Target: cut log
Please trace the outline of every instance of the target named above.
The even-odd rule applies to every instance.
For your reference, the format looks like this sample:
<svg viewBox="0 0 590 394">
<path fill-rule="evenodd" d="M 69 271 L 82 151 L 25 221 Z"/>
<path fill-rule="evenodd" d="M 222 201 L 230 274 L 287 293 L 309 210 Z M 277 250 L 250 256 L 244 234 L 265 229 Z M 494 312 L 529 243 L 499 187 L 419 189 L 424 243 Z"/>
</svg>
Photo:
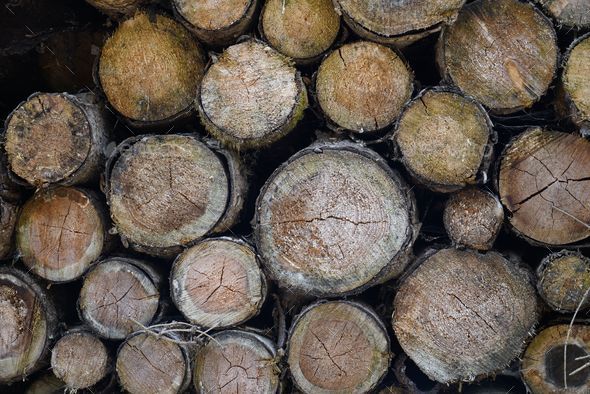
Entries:
<svg viewBox="0 0 590 394">
<path fill-rule="evenodd" d="M 189 347 L 172 334 L 161 334 L 142 332 L 137 332 L 130 335 L 119 348 L 116 363 L 116 370 L 122 389 L 132 394 L 157 394 L 162 393 L 173 394 L 185 392 L 189 387 L 191 380 L 191 353 Z"/>
<path fill-rule="evenodd" d="M 308 64 L 315 61 L 329 49 L 337 39 L 340 29 L 340 17 L 337 13 L 331 0 L 307 0 L 293 1 L 271 0 L 265 3 L 261 16 L 259 29 L 267 42 L 279 52 L 294 59 L 297 64 Z"/>
<path fill-rule="evenodd" d="M 374 312 L 368 307 L 358 303 L 347 301 L 332 301 L 312 305 L 303 310 L 293 323 L 289 333 L 288 352 L 288 366 L 295 385 L 304 393 L 365 393 L 375 389 L 388 370 L 391 358 L 389 339 L 384 325 Z"/>
<path fill-rule="evenodd" d="M 160 294 L 159 287 L 161 280 L 158 273 L 147 263 L 139 260 L 119 257 L 112 257 L 97 264 L 86 274 L 80 294 L 78 304 L 80 318 L 96 333 L 103 338 L 116 340 L 123 339 L 129 334 L 140 328 L 140 324 L 146 326 L 152 322 L 158 311 Z"/>
<path fill-rule="evenodd" d="M 146 13 L 139 12 L 121 24 L 112 36 L 106 41 L 99 59 L 98 76 L 100 84 L 110 104 L 133 125 L 140 126 L 168 123 L 190 114 L 193 101 L 204 71 L 204 55 L 197 42 L 181 24 L 163 15 L 157 15 L 152 18 Z"/>
<path fill-rule="evenodd" d="M 568 116 L 583 129 L 583 134 L 590 133 L 590 82 L 588 76 L 590 73 L 590 33 L 573 42 L 567 54 L 562 78 L 563 88 L 565 95 L 565 103 L 567 107 Z M 586 13 L 590 16 L 590 10 Z"/>
<path fill-rule="evenodd" d="M 452 242 L 456 245 L 479 250 L 490 250 L 497 237 L 504 221 L 504 213 L 502 205 L 496 196 L 489 191 L 473 188 L 469 188 L 451 195 L 445 206 L 443 217 L 444 226 Z"/>
<path fill-rule="evenodd" d="M 360 145 L 347 142 L 316 144 L 297 153 L 275 171 L 261 190 L 256 206 L 255 231 L 256 243 L 267 272 L 283 290 L 315 296 L 357 293 L 371 286 L 399 275 L 406 266 L 413 242 L 417 234 L 414 198 L 401 177 L 387 165 L 383 159 L 374 152 Z"/>
<path fill-rule="evenodd" d="M 458 12 L 466 0 L 404 0 L 400 1 L 378 0 L 336 0 L 344 19 L 348 26 L 360 36 L 370 40 L 402 47 L 410 44 L 419 39 L 437 31 L 445 24 L 454 22 Z"/>
<path fill-rule="evenodd" d="M 193 382 L 197 393 L 208 393 L 212 392 L 221 393 L 274 393 L 278 391 L 280 382 L 280 370 L 278 366 L 276 345 L 266 337 L 246 331 L 228 330 L 213 335 L 213 339 L 200 349 L 196 356 L 193 377 Z"/>
<path fill-rule="evenodd" d="M 45 363 L 45 357 L 48 353 L 50 343 L 53 339 L 57 321 L 56 313 L 53 305 L 45 293 L 28 274 L 12 268 L 0 267 L 0 315 L 2 319 L 0 326 L 0 383 L 8 383 L 20 380 L 42 367 Z"/>
<path fill-rule="evenodd" d="M 105 206 L 92 191 L 70 187 L 58 187 L 39 191 L 24 205 L 17 224 L 16 243 L 21 259 L 30 271 L 48 280 L 55 282 L 65 282 L 77 279 L 98 259 L 107 246 L 109 224 Z"/>
<path fill-rule="evenodd" d="M 86 182 L 97 177 L 104 164 L 105 156 L 104 152 L 109 138 L 109 122 L 103 106 L 94 94 L 86 93 L 75 95 L 64 93 L 35 93 L 17 107 L 6 120 L 5 145 L 9 167 L 15 175 L 37 188 L 56 183 L 64 185 L 73 185 Z"/>
<path fill-rule="evenodd" d="M 204 144 L 195 137 L 187 135 L 163 135 L 159 136 L 140 136 L 122 143 L 109 161 L 107 180 L 108 189 L 106 193 L 113 220 L 124 244 L 128 244 L 136 250 L 159 256 L 170 257 L 177 255 L 186 246 L 208 234 L 221 219 L 228 203 L 230 190 L 228 175 L 220 158 Z"/>
<path fill-rule="evenodd" d="M 292 65 L 289 59 L 257 40 L 249 40 L 227 48 L 219 58 L 207 71 L 203 79 L 197 102 L 201 120 L 209 133 L 230 147 L 241 149 L 267 146 L 283 137 L 291 131 L 302 117 L 308 104 L 306 89 L 300 74 Z"/>
<path fill-rule="evenodd" d="M 397 338 L 404 351 L 429 378 L 444 383 L 473 380 L 499 371 L 520 354 L 521 348 L 537 321 L 537 299 L 527 271 L 494 252 L 482 254 L 472 251 L 462 251 L 455 249 L 445 249 L 426 256 L 421 265 L 404 280 L 394 300 L 393 327 Z"/>
<path fill-rule="evenodd" d="M 482 106 L 474 100 L 448 88 L 425 89 L 405 108 L 397 123 L 393 139 L 403 163 L 413 177 L 422 184 L 435 191 L 442 192 L 451 192 L 487 179 L 487 171 L 492 157 L 493 145 L 496 139 L 490 120 Z"/>
<path fill-rule="evenodd" d="M 265 299 L 267 286 L 265 277 L 258 264 L 258 260 L 254 249 L 243 241 L 225 237 L 205 240 L 188 249 L 178 256 L 173 265 L 170 275 L 171 296 L 176 306 L 190 322 L 202 327 L 218 329 L 238 325 L 258 314 Z"/>
<path fill-rule="evenodd" d="M 329 121 L 339 128 L 358 133 L 368 133 L 381 130 L 391 125 L 399 116 L 404 105 L 410 99 L 413 89 L 413 74 L 400 55 L 388 47 L 367 41 L 360 41 L 347 44 L 335 50 L 324 59 L 318 70 L 315 85 L 318 103 Z"/>
<path fill-rule="evenodd" d="M 516 0 L 476 0 L 463 7 L 456 22 L 443 30 L 440 38 L 437 56 L 440 70 L 443 75 L 467 94 L 474 97 L 492 111 L 501 114 L 511 113 L 531 106 L 544 95 L 553 79 L 557 68 L 558 54 L 555 31 L 550 20 L 529 3 Z"/>
<path fill-rule="evenodd" d="M 181 0 L 172 0 L 173 9 L 177 18 L 203 42 L 209 45 L 216 46 L 225 46 L 234 43 L 237 38 L 246 33 L 251 26 L 254 20 L 255 12 L 257 10 L 258 0 L 227 0 L 205 1 Z"/>
<path fill-rule="evenodd" d="M 9 258 L 14 250 L 14 232 L 20 209 L 18 205 L 9 202 L 0 197 L 0 260 Z"/>
<path fill-rule="evenodd" d="M 532 128 L 514 138 L 505 151 L 500 161 L 499 180 L 499 195 L 508 212 L 509 221 L 517 233 L 534 242 L 553 245 L 569 244 L 587 238 L 590 234 L 590 208 L 585 204 L 590 191 L 590 142 L 575 135 Z"/>
<path fill-rule="evenodd" d="M 111 367 L 109 355 L 105 344 L 99 339 L 91 333 L 84 329 L 72 329 L 63 335 L 56 343 L 51 352 L 51 368 L 56 377 L 66 384 L 67 389 L 72 390 L 76 390 L 90 388 L 106 377 Z"/>
<path fill-rule="evenodd" d="M 146 3 L 148 0 L 85 0 L 90 4 L 105 13 L 111 16 L 119 16 L 122 14 L 131 14 L 139 8 L 142 3 Z"/>
<path fill-rule="evenodd" d="M 536 336 L 527 348 L 521 363 L 521 373 L 524 381 L 533 394 L 555 394 L 559 393 L 584 394 L 590 392 L 590 367 L 588 363 L 590 359 L 590 326 L 584 325 L 573 325 L 568 335 L 569 325 L 555 325 L 545 329 Z"/>
<path fill-rule="evenodd" d="M 65 383 L 57 378 L 52 372 L 48 371 L 39 376 L 30 383 L 25 392 L 25 394 L 59 394 L 63 393 L 66 388 Z"/>
<path fill-rule="evenodd" d="M 551 308 L 559 312 L 572 313 L 578 308 L 584 309 L 590 306 L 590 297 L 584 298 L 587 289 L 590 288 L 590 259 L 577 252 L 563 250 L 559 252 L 551 254 L 544 258 L 537 269 L 537 288 L 540 295 Z"/>
<path fill-rule="evenodd" d="M 582 29 L 590 27 L 590 3 L 586 0 L 536 0 L 550 16 L 554 18 L 560 26 Z"/>
</svg>

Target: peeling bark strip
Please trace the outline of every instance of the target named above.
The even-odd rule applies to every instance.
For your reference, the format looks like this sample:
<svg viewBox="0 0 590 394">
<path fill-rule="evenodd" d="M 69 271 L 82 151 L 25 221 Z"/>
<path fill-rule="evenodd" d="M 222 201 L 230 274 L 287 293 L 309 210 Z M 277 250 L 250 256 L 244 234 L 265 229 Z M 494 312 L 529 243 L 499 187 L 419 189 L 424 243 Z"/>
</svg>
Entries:
<svg viewBox="0 0 590 394">
<path fill-rule="evenodd" d="M 569 111 L 568 115 L 583 129 L 590 130 L 590 78 L 587 77 L 590 75 L 590 33 L 576 41 L 570 46 L 564 68 L 562 78 L 563 88 L 565 92 L 565 103 Z M 590 10 L 586 13 L 590 16 Z"/>
<path fill-rule="evenodd" d="M 584 300 L 585 293 L 590 286 L 590 259 L 577 252 L 563 250 L 559 252 L 551 254 L 544 258 L 537 269 L 537 288 L 540 295 L 551 308 L 559 312 L 574 313 L 579 306 L 582 310 L 590 305 L 590 300 L 587 296 Z"/>
<path fill-rule="evenodd" d="M 502 202 L 510 214 L 508 219 L 516 232 L 536 242 L 553 245 L 569 244 L 587 238 L 590 234 L 590 208 L 587 202 L 590 191 L 590 142 L 575 135 L 532 128 L 517 136 L 506 149 L 501 159 L 499 175 L 499 193 Z"/>
<path fill-rule="evenodd" d="M 247 331 L 227 330 L 215 334 L 210 342 L 200 349 L 195 359 L 195 366 L 193 376 L 193 383 L 198 394 L 215 393 L 227 394 L 234 393 L 240 394 L 255 393 L 276 393 L 279 387 L 280 375 L 275 344 L 267 338 Z"/>
<path fill-rule="evenodd" d="M 96 333 L 104 338 L 115 340 L 124 338 L 141 327 L 137 323 L 147 326 L 152 322 L 158 310 L 160 294 L 159 289 L 161 278 L 148 264 L 142 261 L 128 258 L 112 257 L 97 264 L 86 274 L 80 294 L 78 304 L 80 318 Z"/>
<path fill-rule="evenodd" d="M 527 348 L 521 363 L 521 374 L 525 383 L 533 393 L 558 393 L 585 394 L 590 392 L 590 368 L 583 366 L 590 361 L 590 326 L 584 325 L 573 325 L 568 337 L 569 325 L 556 325 L 547 328 L 540 332 L 532 341 Z M 566 358 L 564 367 L 564 353 L 567 338 L 567 347 Z"/>
<path fill-rule="evenodd" d="M 359 133 L 375 132 L 390 126 L 399 116 L 404 105 L 410 99 L 413 89 L 413 74 L 400 55 L 388 47 L 367 41 L 358 41 L 338 48 L 325 58 L 319 68 L 316 78 L 317 99 L 322 110 L 330 121 L 340 128 Z"/>
<path fill-rule="evenodd" d="M 391 356 L 389 349 L 389 339 L 384 325 L 371 308 L 358 303 L 347 301 L 332 301 L 312 305 L 306 308 L 295 320 L 290 330 L 288 346 L 288 361 L 290 372 L 297 387 L 304 393 L 362 393 L 369 392 L 375 388 L 385 375 L 389 367 Z"/>
<path fill-rule="evenodd" d="M 6 201 L 0 196 L 0 259 L 5 259 L 10 257 L 14 249 L 14 233 L 17 220 L 20 210 L 20 206 Z"/>
<path fill-rule="evenodd" d="M 442 383 L 451 383 L 461 381 L 471 381 L 478 377 L 489 375 L 503 368 L 520 353 L 523 344 L 537 320 L 537 304 L 535 291 L 529 280 L 529 274 L 494 251 L 484 254 L 454 249 L 445 249 L 428 256 L 417 269 L 404 281 L 394 300 L 393 328 L 402 348 L 428 377 Z"/>
<path fill-rule="evenodd" d="M 107 196 L 113 220 L 124 243 L 140 251 L 159 256 L 170 257 L 180 253 L 182 247 L 208 234 L 220 220 L 224 214 L 228 203 L 230 188 L 228 177 L 222 161 L 217 155 L 195 137 L 186 135 L 163 135 L 161 136 L 141 136 L 122 143 L 111 158 L 112 170 L 107 176 L 108 191 Z"/>
<path fill-rule="evenodd" d="M 109 15 L 116 16 L 122 14 L 130 14 L 137 10 L 142 3 L 146 3 L 147 0 L 86 0 L 88 3 Z"/>
<path fill-rule="evenodd" d="M 538 3 L 541 4 L 544 10 L 557 21 L 559 25 L 581 29 L 590 27 L 590 2 L 587 0 L 534 0 Z"/>
<path fill-rule="evenodd" d="M 152 21 L 148 14 L 140 12 L 122 23 L 111 37 L 105 43 L 99 60 L 98 75 L 101 86 L 109 102 L 120 114 L 139 125 L 144 125 L 150 122 L 168 122 L 189 113 L 204 70 L 204 56 L 197 42 L 181 24 L 163 15 L 156 15 Z"/>
<path fill-rule="evenodd" d="M 68 389 L 74 390 L 90 388 L 106 377 L 110 368 L 110 361 L 108 351 L 102 341 L 89 332 L 84 329 L 75 329 L 70 330 L 59 339 L 51 351 L 51 368 L 56 377 L 64 382 Z"/>
<path fill-rule="evenodd" d="M 16 237 L 16 246 L 22 260 L 29 270 L 46 279 L 55 282 L 65 282 L 79 278 L 102 253 L 106 245 L 108 225 L 106 209 L 95 194 L 88 190 L 70 187 L 58 187 L 39 191 L 29 200 L 24 205 L 17 224 Z"/>
<path fill-rule="evenodd" d="M 197 102 L 201 120 L 208 132 L 224 143 L 239 150 L 267 146 L 283 137 L 291 131 L 302 117 L 308 104 L 306 89 L 300 74 L 292 65 L 289 59 L 257 40 L 249 40 L 227 48 L 219 58 L 207 71 L 203 79 Z"/>
<path fill-rule="evenodd" d="M 558 56 L 555 31 L 550 20 L 529 3 L 516 0 L 476 0 L 463 7 L 456 22 L 443 30 L 440 38 L 437 56 L 441 73 L 467 94 L 474 97 L 492 111 L 501 114 L 511 113 L 531 106 L 544 95 L 553 79 L 556 71 Z"/>
<path fill-rule="evenodd" d="M 345 142 L 316 144 L 297 153 L 274 172 L 261 191 L 256 204 L 255 235 L 258 248 L 268 273 L 284 290 L 313 296 L 357 293 L 368 287 L 396 276 L 405 268 L 412 244 L 417 234 L 414 198 L 403 180 L 374 152 L 360 145 Z"/>
<path fill-rule="evenodd" d="M 337 38 L 340 30 L 340 17 L 335 10 L 332 0 L 302 0 L 296 1 L 270 0 L 265 2 L 260 21 L 260 30 L 265 39 L 269 42 L 271 46 L 281 53 L 294 59 L 296 63 L 307 64 L 316 60 L 331 47 Z"/>
<path fill-rule="evenodd" d="M 190 322 L 199 326 L 209 328 L 219 328 L 239 325 L 259 313 L 266 295 L 266 280 L 258 264 L 258 260 L 254 249 L 243 241 L 225 237 L 204 240 L 183 252 L 174 262 L 170 276 L 172 299 L 177 307 Z"/>
<path fill-rule="evenodd" d="M 42 187 L 52 184 L 72 185 L 86 182 L 97 176 L 104 165 L 104 153 L 108 140 L 108 119 L 103 105 L 93 93 L 82 93 L 75 95 L 64 93 L 35 93 L 17 107 L 8 117 L 5 124 L 5 146 L 9 167 L 13 173 L 35 187 Z"/>
<path fill-rule="evenodd" d="M 45 293 L 34 281 L 30 276 L 16 269 L 5 267 L 0 267 L 0 315 L 2 319 L 0 326 L 0 383 L 9 383 L 14 381 L 21 380 L 41 367 L 47 354 L 49 345 L 52 340 L 57 321 L 55 309 Z"/>
<path fill-rule="evenodd" d="M 202 41 L 208 45 L 217 46 L 223 46 L 231 44 L 240 36 L 246 33 L 252 24 L 257 6 L 259 0 L 224 0 L 206 1 L 184 0 L 172 0 L 173 9 L 178 19 Z"/>
<path fill-rule="evenodd" d="M 445 206 L 443 217 L 444 226 L 450 238 L 455 245 L 465 246 L 473 249 L 482 250 L 490 250 L 502 226 L 504 219 L 504 213 L 502 205 L 496 196 L 489 191 L 472 188 L 468 188 L 451 195 Z"/>
<path fill-rule="evenodd" d="M 495 138 L 490 119 L 481 105 L 474 100 L 448 88 L 435 88 L 422 91 L 404 110 L 397 124 L 392 140 L 399 149 L 402 161 L 410 173 L 421 183 L 434 191 L 443 192 L 451 192 L 477 183 L 482 175 L 488 169 Z"/>
<path fill-rule="evenodd" d="M 186 345 L 182 344 L 170 334 L 159 336 L 150 333 L 141 332 L 130 335 L 119 348 L 116 363 L 116 369 L 119 380 L 123 389 L 132 394 L 158 394 L 162 393 L 173 394 L 185 392 L 191 382 L 191 355 Z"/>
</svg>

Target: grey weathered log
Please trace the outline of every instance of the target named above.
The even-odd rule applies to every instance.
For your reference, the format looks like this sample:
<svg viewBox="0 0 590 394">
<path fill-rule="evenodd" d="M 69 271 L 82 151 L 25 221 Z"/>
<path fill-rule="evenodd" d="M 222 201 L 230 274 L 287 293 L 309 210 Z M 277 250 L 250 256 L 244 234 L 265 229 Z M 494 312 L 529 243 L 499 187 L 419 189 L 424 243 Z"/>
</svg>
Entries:
<svg viewBox="0 0 590 394">
<path fill-rule="evenodd" d="M 584 29 L 590 27 L 590 3 L 586 0 L 534 0 L 539 4 L 540 4 L 547 13 L 556 20 L 557 24 L 560 26 L 579 29 Z"/>
<path fill-rule="evenodd" d="M 571 120 L 579 126 L 583 135 L 590 133 L 590 83 L 587 76 L 590 72 L 590 34 L 586 34 L 573 42 L 570 46 L 565 56 L 562 78 L 562 85 L 563 101 L 561 106 L 563 110 L 563 115 L 571 118 Z M 590 9 L 587 14 L 590 15 Z"/>
</svg>

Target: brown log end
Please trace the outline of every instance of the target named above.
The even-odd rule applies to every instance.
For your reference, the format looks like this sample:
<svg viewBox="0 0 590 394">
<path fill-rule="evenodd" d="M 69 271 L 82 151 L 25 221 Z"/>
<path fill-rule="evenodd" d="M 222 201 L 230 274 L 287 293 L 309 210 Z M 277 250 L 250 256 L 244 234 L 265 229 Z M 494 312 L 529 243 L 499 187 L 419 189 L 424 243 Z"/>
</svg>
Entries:
<svg viewBox="0 0 590 394">
<path fill-rule="evenodd" d="M 454 244 L 480 250 L 490 250 L 502 226 L 504 219 L 504 212 L 501 204 L 497 197 L 488 191 L 474 188 L 469 188 L 451 195 L 445 206 L 443 217 L 444 226 L 450 238 Z"/>
<path fill-rule="evenodd" d="M 437 88 L 424 91 L 406 107 L 397 124 L 393 139 L 399 149 L 404 165 L 415 178 L 427 187 L 440 192 L 449 192 L 477 183 L 482 172 L 486 171 L 489 164 L 489 158 L 494 140 L 491 123 L 483 107 L 472 99 L 451 90 Z"/>
<path fill-rule="evenodd" d="M 439 44 L 438 60 L 442 73 L 462 90 L 475 98 L 495 113 L 510 113 L 529 107 L 544 95 L 555 75 L 558 58 L 558 51 L 555 31 L 550 20 L 531 4 L 514 0 L 477 0 L 466 5 L 460 12 L 456 22 L 443 30 Z"/>
<path fill-rule="evenodd" d="M 326 393 L 335 392 L 354 393 L 369 392 L 377 386 L 388 370 L 391 358 L 389 339 L 384 324 L 370 308 L 358 303 L 346 301 L 332 301 L 315 304 L 307 308 L 295 319 L 289 333 L 288 352 L 288 362 L 291 375 L 297 387 L 304 393 Z"/>
<path fill-rule="evenodd" d="M 266 146 L 280 139 L 290 132 L 301 118 L 308 104 L 306 89 L 299 73 L 287 58 L 265 44 L 256 40 L 250 40 L 228 47 L 219 58 L 207 71 L 203 79 L 198 100 L 198 105 L 201 121 L 212 135 L 230 147 L 245 149 Z"/>
<path fill-rule="evenodd" d="M 174 117 L 190 109 L 204 70 L 204 56 L 197 42 L 181 24 L 163 15 L 158 15 L 152 20 L 148 14 L 140 12 L 122 23 L 111 37 L 106 42 L 100 55 L 98 74 L 101 86 L 111 105 L 122 115 L 132 120 L 144 122 L 164 121 Z"/>
<path fill-rule="evenodd" d="M 317 99 L 322 110 L 329 120 L 338 127 L 358 133 L 369 133 L 384 129 L 392 124 L 398 117 L 405 103 L 410 99 L 413 89 L 413 73 L 398 54 L 394 50 L 382 45 L 366 41 L 360 41 L 347 44 L 335 50 L 324 59 L 317 72 L 316 87 Z"/>
<path fill-rule="evenodd" d="M 16 237 L 17 249 L 24 264 L 34 273 L 46 279 L 56 282 L 63 282 L 73 280 L 81 276 L 88 268 L 101 254 L 105 245 L 107 226 L 104 211 L 106 210 L 92 192 L 82 189 L 70 187 L 60 187 L 40 191 L 24 204 L 17 224 Z"/>
<path fill-rule="evenodd" d="M 111 15 L 116 16 L 123 14 L 130 14 L 137 10 L 139 6 L 148 0 L 85 0 L 91 5 L 107 14 Z"/>
<path fill-rule="evenodd" d="M 571 46 L 563 71 L 562 80 L 567 102 L 571 111 L 572 119 L 580 126 L 590 129 L 590 82 L 588 76 L 590 73 L 590 35 L 586 35 Z M 590 15 L 590 10 L 587 11 L 588 15 Z"/>
<path fill-rule="evenodd" d="M 581 29 L 590 27 L 590 3 L 586 0 L 536 0 L 543 8 L 543 9 L 557 21 L 559 25 Z"/>
<path fill-rule="evenodd" d="M 467 381 L 499 371 L 519 354 L 523 344 L 537 320 L 537 304 L 535 291 L 526 272 L 497 253 L 480 254 L 473 251 L 462 251 L 455 249 L 445 249 L 428 256 L 416 270 L 402 284 L 394 300 L 393 328 L 402 348 L 429 378 L 444 383 Z"/>
<path fill-rule="evenodd" d="M 0 259 L 4 259 L 9 258 L 14 249 L 14 233 L 20 209 L 19 205 L 6 201 L 0 196 Z"/>
<path fill-rule="evenodd" d="M 268 272 L 283 290 L 318 296 L 353 293 L 382 282 L 399 274 L 407 264 L 408 253 L 416 235 L 414 200 L 405 183 L 376 153 L 359 145 L 343 142 L 319 144 L 302 150 L 277 169 L 264 186 L 257 200 L 255 233 L 258 249 Z"/>
<path fill-rule="evenodd" d="M 576 394 L 584 394 L 590 392 L 590 369 L 587 364 L 590 357 L 590 326 L 582 325 L 574 325 L 570 327 L 564 324 L 549 327 L 540 332 L 527 347 L 521 363 L 521 376 L 532 393 L 547 394 L 567 393 Z"/>
<path fill-rule="evenodd" d="M 587 238 L 590 234 L 590 208 L 585 204 L 590 191 L 590 142 L 575 135 L 532 128 L 517 136 L 506 149 L 501 159 L 499 174 L 499 194 L 502 202 L 508 211 L 509 220 L 515 231 L 536 242 L 553 245 L 568 244 Z"/>
<path fill-rule="evenodd" d="M 590 286 L 590 259 L 577 252 L 569 251 L 563 251 L 552 253 L 543 259 L 537 270 L 537 288 L 540 295 L 547 304 L 553 309 L 560 312 L 575 312 L 578 307 L 582 309 L 590 306 L 590 300 L 588 297 L 584 298 L 585 293 Z"/>
</svg>

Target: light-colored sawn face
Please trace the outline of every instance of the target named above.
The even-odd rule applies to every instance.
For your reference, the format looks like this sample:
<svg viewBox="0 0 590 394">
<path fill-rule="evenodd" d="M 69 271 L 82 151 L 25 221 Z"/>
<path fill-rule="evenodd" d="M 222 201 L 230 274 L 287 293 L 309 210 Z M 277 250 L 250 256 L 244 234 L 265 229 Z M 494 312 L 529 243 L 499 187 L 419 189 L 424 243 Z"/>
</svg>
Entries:
<svg viewBox="0 0 590 394">
<path fill-rule="evenodd" d="M 565 67 L 563 77 L 564 88 L 578 111 L 577 115 L 580 121 L 590 121 L 590 78 L 587 76 L 590 75 L 590 36 L 580 42 L 572 49 Z"/>
<path fill-rule="evenodd" d="M 200 29 L 213 31 L 227 28 L 240 20 L 244 15 L 254 0 L 175 0 L 176 7 L 180 14 L 189 22 L 194 26 Z"/>
</svg>

